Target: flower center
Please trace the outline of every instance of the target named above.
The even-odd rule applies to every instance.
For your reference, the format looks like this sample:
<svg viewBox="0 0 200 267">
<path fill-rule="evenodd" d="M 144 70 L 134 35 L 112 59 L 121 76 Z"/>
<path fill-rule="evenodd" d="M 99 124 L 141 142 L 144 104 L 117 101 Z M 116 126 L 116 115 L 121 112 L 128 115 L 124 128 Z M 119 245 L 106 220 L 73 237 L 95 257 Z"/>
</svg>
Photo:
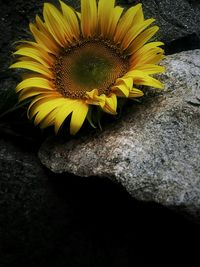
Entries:
<svg viewBox="0 0 200 267">
<path fill-rule="evenodd" d="M 62 51 L 57 59 L 54 69 L 55 77 L 55 85 L 57 90 L 65 97 L 76 99 L 84 99 L 85 93 L 93 90 L 94 89 L 98 89 L 99 95 L 104 94 L 109 94 L 111 88 L 115 83 L 116 79 L 123 76 L 127 72 L 129 65 L 128 57 L 124 55 L 121 50 L 109 42 L 102 39 L 93 39 L 91 40 L 85 40 L 69 48 L 67 48 Z"/>
</svg>

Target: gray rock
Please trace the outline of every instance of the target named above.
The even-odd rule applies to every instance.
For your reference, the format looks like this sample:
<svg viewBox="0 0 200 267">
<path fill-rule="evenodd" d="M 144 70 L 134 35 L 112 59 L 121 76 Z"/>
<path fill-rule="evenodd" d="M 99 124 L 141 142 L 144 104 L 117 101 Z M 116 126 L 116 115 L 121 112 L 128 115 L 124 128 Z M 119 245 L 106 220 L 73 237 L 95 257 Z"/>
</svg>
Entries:
<svg viewBox="0 0 200 267">
<path fill-rule="evenodd" d="M 161 40 L 165 42 L 166 46 L 166 50 L 168 54 L 171 54 L 186 50 L 199 49 L 200 47 L 200 5 L 198 0 L 175 0 L 177 1 L 169 0 L 143 0 L 139 1 L 125 0 L 117 0 L 117 4 L 129 7 L 136 3 L 142 2 L 143 6 L 146 19 L 147 18 L 152 17 L 156 19 L 156 23 L 160 28 L 156 38 Z"/>
<path fill-rule="evenodd" d="M 47 266 L 51 267 L 97 266 L 109 266 L 123 266 L 141 266 L 145 266 L 150 263 L 154 263 L 156 259 L 147 257 L 141 261 L 141 255 L 148 255 L 156 250 L 159 254 L 164 256 L 169 242 L 173 239 L 171 250 L 176 251 L 177 245 L 182 252 L 193 244 L 195 232 L 195 240 L 199 241 L 198 225 L 190 224 L 178 216 L 157 205 L 143 205 L 131 200 L 124 191 L 102 179 L 84 179 L 67 175 L 53 175 L 45 176 L 51 172 L 44 172 L 36 156 L 26 148 L 22 149 L 20 145 L 10 141 L 0 139 L 0 267 L 13 267 L 26 266 L 30 267 Z M 167 258 L 169 262 L 176 260 L 180 263 L 178 256 L 174 260 L 174 255 L 169 254 Z M 192 245 L 192 252 L 198 250 L 198 246 Z M 151 247 L 143 245 L 144 241 L 148 243 L 150 239 Z M 184 228 L 184 242 L 180 239 Z M 160 229 L 169 229 L 169 233 L 164 230 L 160 235 Z M 187 255 L 191 263 L 191 254 Z"/>
<path fill-rule="evenodd" d="M 0 241 L 0 266 L 39 266 L 42 260 L 45 266 L 56 266 L 58 260 L 65 260 L 61 253 L 57 252 L 55 262 L 52 256 L 50 261 L 48 256 L 44 260 L 44 255 L 50 255 L 55 249 L 55 243 L 57 242 L 57 247 L 60 246 L 60 251 L 64 245 L 65 238 L 62 239 L 62 236 L 66 236 L 69 226 L 69 216 L 65 216 L 63 211 L 69 208 L 73 209 L 67 204 L 64 208 L 52 188 L 50 180 L 45 173 L 43 167 L 35 154 L 27 149 L 22 148 L 22 144 L 16 144 L 16 142 L 0 138 Z M 59 265 L 64 267 L 64 264 Z M 57 241 L 62 240 L 61 243 Z"/>
<path fill-rule="evenodd" d="M 34 153 L 28 152 L 6 140 L 0 139 L 0 208 L 1 211 L 0 216 L 0 222 L 4 221 L 8 218 L 7 224 L 11 222 L 11 220 L 13 224 L 13 218 L 10 217 L 15 216 L 17 212 L 19 218 L 23 219 L 25 221 L 31 222 L 34 213 L 36 214 L 41 212 L 41 209 L 46 209 L 46 205 L 48 201 L 48 194 L 49 194 L 47 186 L 48 180 L 40 163 Z"/>
<path fill-rule="evenodd" d="M 151 16 L 155 18 L 160 27 L 160 35 L 164 42 L 168 43 L 192 34 L 200 34 L 200 10 L 197 6 L 193 5 L 186 0 L 178 0 L 174 1 L 164 0 L 142 0 L 144 7 L 145 12 L 147 16 Z"/>
<path fill-rule="evenodd" d="M 145 201 L 154 201 L 168 207 L 177 209 L 193 216 L 198 220 L 200 219 L 200 177 L 199 173 L 200 167 L 200 99 L 200 88 L 199 84 L 200 72 L 200 50 L 195 50 L 168 56 L 163 62 L 167 70 L 160 78 L 165 84 L 165 90 L 161 93 L 156 93 L 150 92 L 141 105 L 136 104 L 131 106 L 120 120 L 114 122 L 109 125 L 105 126 L 102 132 L 97 132 L 73 138 L 67 141 L 52 139 L 47 140 L 42 146 L 39 153 L 39 157 L 42 163 L 54 172 L 59 173 L 68 172 L 80 176 L 92 176 L 107 177 L 116 182 L 121 183 L 134 198 Z"/>
</svg>

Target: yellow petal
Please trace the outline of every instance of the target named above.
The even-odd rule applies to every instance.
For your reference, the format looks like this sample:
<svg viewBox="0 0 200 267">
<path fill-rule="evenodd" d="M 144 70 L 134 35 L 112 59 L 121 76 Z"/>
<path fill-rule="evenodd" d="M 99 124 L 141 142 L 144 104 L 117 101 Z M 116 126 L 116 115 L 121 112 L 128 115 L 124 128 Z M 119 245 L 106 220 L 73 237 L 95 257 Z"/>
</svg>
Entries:
<svg viewBox="0 0 200 267">
<path fill-rule="evenodd" d="M 142 85 L 149 86 L 160 89 L 163 89 L 164 87 L 162 83 L 158 80 L 152 77 L 148 76 L 146 77 L 145 77 L 142 79 L 136 79 L 134 80 L 134 84 L 138 85 Z"/>
<path fill-rule="evenodd" d="M 47 3 L 44 4 L 43 15 L 44 19 L 47 27 L 49 31 L 52 35 L 56 41 L 60 46 L 65 47 L 67 42 L 70 41 L 72 41 L 73 37 L 72 31 L 67 23 L 65 23 L 63 16 L 58 10 L 58 9 L 51 4 Z"/>
<path fill-rule="evenodd" d="M 55 133 L 57 134 L 60 128 L 64 122 L 67 117 L 71 114 L 76 107 L 77 103 L 77 100 L 69 99 L 65 99 L 67 100 L 65 105 L 62 106 L 58 111 L 55 117 Z"/>
<path fill-rule="evenodd" d="M 53 37 L 51 38 L 49 38 L 49 36 L 44 34 L 44 33 L 37 29 L 36 26 L 31 23 L 30 22 L 29 26 L 32 33 L 37 43 L 46 51 L 50 53 L 55 54 L 55 51 L 58 51 L 58 45 L 54 42 Z"/>
<path fill-rule="evenodd" d="M 156 20 L 151 18 L 146 20 L 142 23 L 136 24 L 127 32 L 121 44 L 121 48 L 125 50 L 126 49 L 127 49 L 133 40 L 144 30 L 151 24 Z"/>
<path fill-rule="evenodd" d="M 23 80 L 25 80 L 31 78 L 44 78 L 44 76 L 37 73 L 30 73 L 26 72 L 28 73 L 22 73 L 22 75 L 21 75 Z"/>
<path fill-rule="evenodd" d="M 96 97 L 94 96 L 98 96 L 98 90 L 96 89 L 91 90 L 93 91 L 86 92 L 86 95 L 90 98 L 92 99 Z"/>
<path fill-rule="evenodd" d="M 27 69 L 44 75 L 49 78 L 52 78 L 53 76 L 53 75 L 49 69 L 48 69 L 44 66 L 36 62 L 26 61 L 20 61 L 22 62 L 18 62 L 11 65 L 10 68 L 18 68 Z"/>
<path fill-rule="evenodd" d="M 131 69 L 137 69 L 141 67 L 142 65 L 149 64 L 157 64 L 161 61 L 160 60 L 164 58 L 163 52 L 165 52 L 161 49 L 153 49 L 143 54 L 139 57 L 135 58 L 134 60 L 129 63 L 131 63 L 130 65 Z"/>
<path fill-rule="evenodd" d="M 58 91 L 54 90 L 44 89 L 46 88 L 32 87 L 28 87 L 30 88 L 25 88 L 21 91 L 18 93 L 22 93 L 31 92 L 35 90 L 44 90 L 45 93 L 56 96 L 61 96 L 61 95 Z"/>
<path fill-rule="evenodd" d="M 44 94 L 49 94 L 49 90 L 42 89 L 38 88 L 29 88 L 29 90 L 23 91 L 20 93 L 19 98 L 19 102 L 25 101 L 24 100 L 37 95 Z"/>
<path fill-rule="evenodd" d="M 112 89 L 112 91 L 116 93 L 118 95 L 116 96 L 127 97 L 129 96 L 129 93 L 133 86 L 133 79 L 129 77 L 123 77 L 118 79 L 117 78 L 116 83 Z"/>
<path fill-rule="evenodd" d="M 39 95 L 35 97 L 34 98 L 31 102 L 27 110 L 27 116 L 30 120 L 31 119 L 30 115 L 31 109 L 35 104 L 41 100 L 47 99 L 48 98 L 55 99 L 55 97 L 50 94 L 43 94 Z"/>
<path fill-rule="evenodd" d="M 25 48 L 22 48 L 18 50 L 13 54 L 18 55 L 20 55 L 29 57 L 37 61 L 48 68 L 50 67 L 49 63 L 48 62 L 46 59 L 48 58 L 48 53 L 47 55 L 43 52 L 37 49 L 27 47 L 23 47 Z"/>
<path fill-rule="evenodd" d="M 80 21 L 81 19 L 81 13 L 76 11 L 76 14 L 79 19 Z"/>
<path fill-rule="evenodd" d="M 106 102 L 104 108 L 103 106 L 103 110 L 107 113 L 114 115 L 118 114 L 117 113 L 116 111 L 117 107 L 117 98 L 115 93 L 111 93 L 109 97 L 108 95 L 106 98 Z"/>
<path fill-rule="evenodd" d="M 34 60 L 29 57 L 23 56 L 21 56 L 17 58 L 18 62 L 36 62 Z M 39 64 L 39 63 L 38 62 L 38 64 Z M 38 73 L 38 75 L 39 75 L 39 74 Z"/>
<path fill-rule="evenodd" d="M 135 54 L 135 55 L 139 55 L 145 53 L 145 52 L 151 50 L 149 49 L 158 48 L 160 46 L 164 45 L 164 43 L 162 42 L 151 42 L 147 44 L 142 47 L 140 47 L 142 48 L 138 50 Z"/>
<path fill-rule="evenodd" d="M 60 3 L 63 15 L 66 21 L 66 22 L 72 30 L 73 35 L 77 40 L 80 36 L 80 29 L 78 20 L 76 12 L 69 6 L 64 3 L 65 2 L 60 1 Z"/>
<path fill-rule="evenodd" d="M 49 32 L 47 28 L 46 27 L 46 26 L 39 16 L 37 14 L 36 17 L 36 25 L 38 29 L 46 35 L 49 35 L 47 36 L 51 37 Z"/>
<path fill-rule="evenodd" d="M 30 42 L 30 44 L 26 43 L 28 44 L 23 44 L 21 48 L 32 49 L 47 63 L 49 67 L 53 67 L 51 66 L 55 63 L 55 59 L 56 59 L 54 55 L 57 55 L 58 50 L 54 51 L 55 52 L 53 56 L 51 52 L 51 54 L 45 51 L 38 43 Z"/>
<path fill-rule="evenodd" d="M 116 31 L 114 39 L 115 42 L 121 42 L 121 41 L 124 37 L 132 25 L 133 20 L 136 14 L 141 7 L 141 4 L 137 4 L 136 6 L 129 8 L 126 12 L 122 17 L 120 20 L 118 25 Z"/>
<path fill-rule="evenodd" d="M 41 54 L 42 52 L 44 56 L 45 54 L 45 58 L 50 65 L 53 63 L 55 58 L 55 57 L 53 56 L 58 54 L 58 48 L 59 47 L 55 46 L 57 48 L 53 51 L 52 49 L 51 53 L 49 49 L 47 53 L 47 49 L 44 49 L 44 46 L 43 46 L 36 42 L 28 41 L 25 40 L 21 42 L 22 43 L 15 48 L 17 49 L 26 48 L 30 48 L 37 49 Z"/>
<path fill-rule="evenodd" d="M 49 96 L 43 97 L 41 100 L 40 97 L 37 101 L 37 98 L 34 103 L 29 106 L 29 118 L 32 118 L 39 112 L 43 113 L 44 112 L 47 110 L 50 112 L 55 108 L 60 106 L 64 104 L 65 102 L 65 98 L 59 97 L 53 96 L 55 95 L 51 95 Z"/>
<path fill-rule="evenodd" d="M 144 16 L 142 6 L 142 4 L 137 4 L 139 5 L 140 5 L 140 6 L 135 15 L 133 18 L 132 23 L 132 25 L 137 24 L 143 23 L 144 21 Z"/>
<path fill-rule="evenodd" d="M 128 49 L 128 53 L 131 54 L 135 53 L 138 50 L 147 42 L 152 38 L 159 29 L 159 27 L 158 26 L 154 26 L 150 28 L 141 33 L 130 45 Z"/>
<path fill-rule="evenodd" d="M 53 125 L 55 120 L 55 117 L 59 109 L 60 108 L 56 108 L 50 112 L 40 123 L 40 128 L 43 129 Z"/>
<path fill-rule="evenodd" d="M 123 84 L 118 84 L 120 85 L 116 85 L 111 88 L 111 91 L 117 95 L 117 96 L 122 97 L 128 97 L 129 95 L 130 90 L 127 86 Z"/>
<path fill-rule="evenodd" d="M 101 95 L 96 97 L 98 100 L 98 104 L 101 108 L 105 108 L 104 107 L 106 103 L 106 95 L 104 94 Z"/>
<path fill-rule="evenodd" d="M 110 23 L 107 28 L 107 31 L 106 36 L 108 36 L 108 38 L 113 38 L 114 36 L 115 30 L 116 32 L 116 27 L 121 16 L 124 9 L 118 6 L 114 8 L 111 18 Z"/>
<path fill-rule="evenodd" d="M 97 89 L 93 89 L 92 91 L 88 92 L 86 92 L 86 99 L 87 97 L 86 103 L 92 105 L 100 105 L 102 108 L 105 104 L 105 98 L 106 98 L 105 94 L 103 94 L 99 96 L 98 91 Z"/>
<path fill-rule="evenodd" d="M 129 98 L 134 98 L 141 97 L 145 94 L 140 90 L 135 88 L 132 88 L 131 92 L 130 90 Z"/>
<path fill-rule="evenodd" d="M 97 7 L 96 0 L 81 0 L 81 25 L 82 33 L 84 37 L 88 37 L 92 36 L 96 33 L 97 25 Z"/>
<path fill-rule="evenodd" d="M 34 121 L 35 125 L 41 124 L 40 123 L 41 121 L 46 118 L 46 116 L 50 114 L 50 113 L 56 109 L 57 110 L 55 118 L 54 123 L 56 123 L 56 119 L 58 114 L 62 108 L 63 106 L 68 105 L 67 99 L 64 100 L 66 101 L 59 101 L 61 100 L 56 101 L 52 101 L 51 99 L 51 105 L 49 105 L 46 103 L 45 103 L 42 105 L 40 105 L 40 108 L 36 116 L 35 115 L 35 119 Z"/>
<path fill-rule="evenodd" d="M 32 78 L 29 78 L 24 80 L 18 84 L 16 88 L 16 92 L 18 92 L 24 89 L 25 88 L 34 87 L 46 89 L 50 90 L 54 90 L 54 89 L 51 84 L 50 81 L 44 78 L 36 77 Z"/>
<path fill-rule="evenodd" d="M 87 104 L 94 105 L 99 105 L 106 113 L 113 114 L 113 115 L 116 114 L 117 102 L 117 98 L 115 93 L 112 93 L 108 96 L 107 96 L 104 94 L 98 95 L 98 91 L 99 90 L 95 89 L 93 91 L 85 93 L 88 98 L 86 101 Z"/>
<path fill-rule="evenodd" d="M 52 100 L 51 100 L 49 104 L 49 102 L 43 103 L 40 107 L 39 106 L 37 110 L 34 110 L 33 114 L 35 114 L 32 116 L 30 117 L 34 117 L 33 116 L 36 115 L 34 121 L 35 125 L 37 125 L 52 111 L 56 108 L 59 108 L 64 104 L 62 99 L 62 102 L 59 98 L 59 100 L 54 100 L 56 99 Z M 34 107 L 31 108 L 34 109 Z"/>
<path fill-rule="evenodd" d="M 156 65 L 154 64 L 146 64 L 144 65 L 139 66 L 138 65 L 137 70 L 140 70 L 144 72 L 149 75 L 152 74 L 161 73 L 165 71 L 165 67 Z"/>
<path fill-rule="evenodd" d="M 115 1 L 116 0 L 99 0 L 98 7 L 98 19 L 99 33 L 104 37 L 106 37 L 107 33 L 111 23 L 114 9 Z"/>
<path fill-rule="evenodd" d="M 89 106 L 83 101 L 79 101 L 76 105 L 76 106 L 73 111 L 70 124 L 70 133 L 73 135 L 75 135 L 79 130 L 82 126 L 84 122 L 87 115 Z"/>
<path fill-rule="evenodd" d="M 133 82 L 132 78 L 123 77 L 116 80 L 117 83 L 122 83 L 125 84 L 130 90 L 133 86 Z"/>
<path fill-rule="evenodd" d="M 128 77 L 133 78 L 133 83 L 138 85 L 142 85 L 151 86 L 156 88 L 163 89 L 163 84 L 159 81 L 154 78 L 151 77 L 145 73 L 141 71 L 137 70 L 134 70 L 129 72 L 124 76 Z"/>
<path fill-rule="evenodd" d="M 146 64 L 156 64 L 155 57 L 157 61 L 158 58 L 162 59 L 164 51 L 162 48 L 158 47 L 159 45 L 163 45 L 163 43 L 161 42 L 152 42 L 145 45 L 136 52 L 130 57 L 131 68 L 135 68 L 138 66 Z"/>
</svg>

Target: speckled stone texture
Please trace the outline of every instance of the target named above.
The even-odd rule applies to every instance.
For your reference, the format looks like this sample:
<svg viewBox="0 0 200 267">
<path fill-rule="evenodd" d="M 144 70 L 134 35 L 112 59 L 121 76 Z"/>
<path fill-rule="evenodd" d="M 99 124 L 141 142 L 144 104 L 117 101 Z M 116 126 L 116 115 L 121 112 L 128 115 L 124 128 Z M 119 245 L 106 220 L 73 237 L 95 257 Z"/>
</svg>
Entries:
<svg viewBox="0 0 200 267">
<path fill-rule="evenodd" d="M 178 52 L 185 50 L 195 49 L 199 48 L 200 44 L 200 4 L 198 0 L 175 0 L 177 1 L 169 0 L 146 0 L 136 1 L 128 0 L 126 1 L 122 0 L 118 0 L 117 3 L 125 5 L 129 7 L 133 5 L 133 3 L 143 3 L 144 13 L 146 18 L 152 17 L 156 19 L 156 24 L 161 28 L 156 37 L 165 42 L 166 46 L 166 53 L 170 54 Z"/>
<path fill-rule="evenodd" d="M 150 93 L 146 98 L 142 104 L 131 106 L 120 120 L 104 127 L 104 131 L 81 137 L 75 138 L 69 141 L 58 141 L 50 139 L 43 144 L 39 152 L 39 156 L 43 164 L 54 172 L 58 173 L 67 172 L 80 176 L 92 176 L 107 177 L 122 184 L 133 197 L 140 200 L 149 201 L 153 201 L 178 210 L 183 211 L 193 216 L 198 220 L 200 219 L 200 177 L 199 173 L 200 165 L 200 88 L 199 84 L 200 62 L 200 50 L 194 50 L 173 55 L 167 57 L 163 63 L 166 67 L 168 71 L 159 78 L 167 85 L 163 93 L 157 94 Z"/>
<path fill-rule="evenodd" d="M 183 37 L 190 34 L 200 34 L 200 19 L 199 15 L 200 11 L 199 6 L 195 4 L 195 1 L 183 0 L 170 1 L 168 0 L 142 0 L 141 2 L 143 3 L 145 12 L 148 16 L 151 16 L 155 18 L 160 26 L 160 34 L 163 38 L 164 41 L 168 43 L 172 41 Z"/>
</svg>

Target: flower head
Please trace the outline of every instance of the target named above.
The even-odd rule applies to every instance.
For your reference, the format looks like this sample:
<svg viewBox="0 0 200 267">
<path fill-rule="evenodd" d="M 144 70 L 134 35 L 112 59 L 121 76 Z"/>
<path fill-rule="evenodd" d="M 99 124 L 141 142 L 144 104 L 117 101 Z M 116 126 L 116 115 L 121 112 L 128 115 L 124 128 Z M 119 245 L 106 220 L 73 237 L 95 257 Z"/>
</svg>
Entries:
<svg viewBox="0 0 200 267">
<path fill-rule="evenodd" d="M 115 6 L 115 0 L 81 0 L 81 13 L 77 12 L 60 0 L 60 9 L 49 3 L 44 3 L 43 16 L 44 20 L 37 16 L 34 24 L 30 22 L 30 29 L 35 41 L 24 41 L 19 46 L 14 54 L 19 56 L 17 62 L 10 67 L 30 70 L 29 74 L 16 88 L 20 101 L 31 98 L 31 103 L 28 109 L 28 118 L 34 118 L 35 124 L 44 128 L 54 124 L 56 134 L 67 117 L 71 115 L 70 124 L 70 134 L 76 134 L 79 130 L 93 107 L 97 107 L 107 113 L 115 115 L 117 111 L 117 101 L 118 97 L 131 98 L 141 97 L 144 93 L 137 88 L 142 85 L 163 88 L 162 84 L 150 75 L 165 71 L 163 67 L 157 65 L 163 57 L 162 42 L 148 42 L 158 30 L 158 26 L 149 26 L 154 22 L 154 18 L 145 20 L 141 3 L 126 10 L 119 6 Z"/>
</svg>

